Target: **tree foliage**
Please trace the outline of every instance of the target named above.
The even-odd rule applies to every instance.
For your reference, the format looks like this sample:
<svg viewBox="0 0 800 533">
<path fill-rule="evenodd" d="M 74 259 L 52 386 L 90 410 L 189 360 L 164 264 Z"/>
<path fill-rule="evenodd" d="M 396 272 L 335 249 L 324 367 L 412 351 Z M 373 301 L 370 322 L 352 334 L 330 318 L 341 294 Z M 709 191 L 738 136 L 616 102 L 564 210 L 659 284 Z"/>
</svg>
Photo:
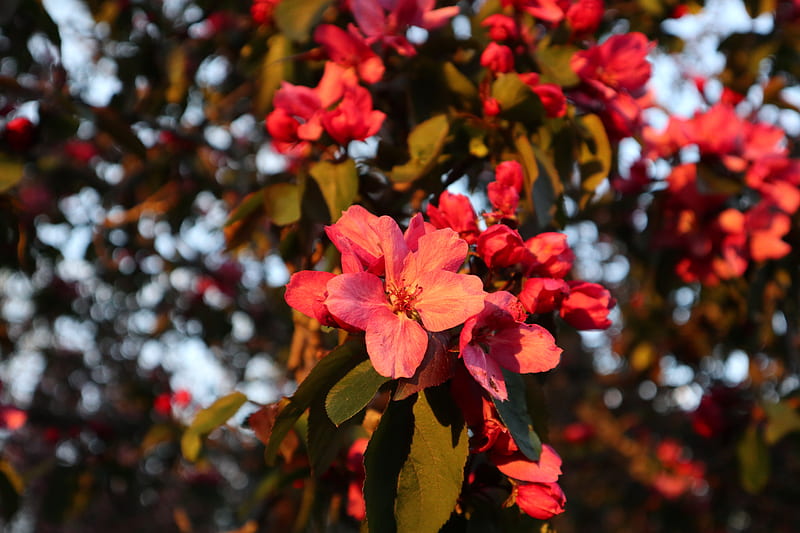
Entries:
<svg viewBox="0 0 800 533">
<path fill-rule="evenodd" d="M 797 509 L 800 355 L 798 344 L 800 166 L 796 156 L 799 5 L 793 1 L 693 3 L 601 0 L 373 1 L 75 0 L 69 3 L 11 0 L 0 7 L 0 524 L 12 531 L 474 531 L 796 531 L 800 525 Z"/>
</svg>

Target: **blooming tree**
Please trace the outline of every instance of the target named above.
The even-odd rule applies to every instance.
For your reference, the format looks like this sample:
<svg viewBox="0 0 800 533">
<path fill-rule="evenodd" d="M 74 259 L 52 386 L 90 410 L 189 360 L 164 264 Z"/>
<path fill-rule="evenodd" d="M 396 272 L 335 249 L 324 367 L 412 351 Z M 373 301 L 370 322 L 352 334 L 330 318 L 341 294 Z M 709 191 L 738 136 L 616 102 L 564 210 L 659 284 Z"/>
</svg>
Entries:
<svg viewBox="0 0 800 533">
<path fill-rule="evenodd" d="M 791 1 L 693 4 L 583 0 L 489 0 L 482 2 L 418 0 L 253 0 L 249 2 L 77 1 L 88 23 L 78 44 L 67 13 L 44 2 L 12 2 L 0 9 L 0 201 L 4 207 L 0 237 L 0 519 L 15 530 L 316 531 L 662 531 L 795 531 L 800 519 L 794 506 L 800 378 L 797 339 L 797 213 L 800 208 L 800 174 L 793 137 L 800 131 L 796 101 L 799 7 Z M 704 23 L 714 30 L 723 64 L 708 66 L 690 55 L 705 42 L 689 30 Z M 81 46 L 91 50 L 89 74 L 67 60 Z M 740 21 L 718 28 L 713 16 L 738 6 Z"/>
</svg>

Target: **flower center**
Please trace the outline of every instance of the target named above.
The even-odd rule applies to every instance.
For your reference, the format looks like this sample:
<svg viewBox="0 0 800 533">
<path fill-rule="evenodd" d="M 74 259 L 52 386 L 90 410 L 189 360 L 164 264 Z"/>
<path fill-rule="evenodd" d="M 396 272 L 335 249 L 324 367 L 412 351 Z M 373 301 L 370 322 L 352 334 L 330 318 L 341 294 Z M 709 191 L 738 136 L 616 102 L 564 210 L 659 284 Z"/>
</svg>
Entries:
<svg viewBox="0 0 800 533">
<path fill-rule="evenodd" d="M 406 286 L 403 279 L 400 284 L 388 284 L 386 290 L 394 314 L 405 313 L 408 318 L 417 319 L 416 312 L 413 305 L 415 300 L 422 293 L 422 288 L 418 286 Z"/>
</svg>

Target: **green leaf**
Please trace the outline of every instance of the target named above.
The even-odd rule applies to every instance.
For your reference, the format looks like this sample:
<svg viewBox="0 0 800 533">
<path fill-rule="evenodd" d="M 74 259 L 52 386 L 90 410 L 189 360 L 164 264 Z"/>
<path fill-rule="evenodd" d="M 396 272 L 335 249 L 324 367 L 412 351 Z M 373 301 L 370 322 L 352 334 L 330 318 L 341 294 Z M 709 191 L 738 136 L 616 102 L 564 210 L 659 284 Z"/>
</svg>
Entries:
<svg viewBox="0 0 800 533">
<path fill-rule="evenodd" d="M 612 149 L 604 126 L 598 115 L 588 114 L 578 119 L 580 125 L 584 131 L 584 139 L 578 159 L 583 195 L 581 201 L 581 208 L 585 205 L 594 193 L 598 186 L 606 180 L 611 169 L 612 157 Z"/>
<path fill-rule="evenodd" d="M 492 97 L 498 100 L 503 111 L 510 111 L 535 97 L 529 86 L 522 81 L 516 73 L 507 73 L 499 75 L 496 81 L 492 84 L 491 91 Z"/>
<path fill-rule="evenodd" d="M 453 93 L 457 95 L 467 102 L 477 101 L 479 97 L 478 91 L 474 83 L 468 78 L 451 62 L 444 62 L 442 66 L 442 71 L 447 88 Z"/>
<path fill-rule="evenodd" d="M 267 216 L 277 225 L 282 226 L 290 224 L 299 220 L 301 215 L 300 204 L 300 190 L 298 185 L 289 183 L 278 183 L 269 186 L 264 189 L 264 204 Z"/>
<path fill-rule="evenodd" d="M 13 187 L 20 181 L 23 176 L 24 170 L 24 163 L 7 157 L 0 154 L 0 193 L 1 193 Z"/>
<path fill-rule="evenodd" d="M 800 416 L 795 409 L 785 402 L 779 402 L 777 403 L 768 403 L 763 405 L 768 418 L 764 436 L 767 444 L 771 445 L 776 443 L 787 434 L 800 430 Z"/>
<path fill-rule="evenodd" d="M 539 171 L 532 145 L 531 145 L 526 128 L 521 123 L 516 123 L 513 128 L 512 135 L 514 145 L 519 155 L 520 162 L 524 170 L 524 192 L 526 201 L 531 198 L 531 194 L 535 183 L 539 175 Z"/>
<path fill-rule="evenodd" d="M 193 461 L 197 459 L 202 445 L 202 438 L 231 418 L 248 399 L 243 393 L 237 391 L 218 399 L 210 406 L 198 412 L 190 426 L 185 431 L 181 441 L 181 446 L 183 454 L 188 460 Z"/>
<path fill-rule="evenodd" d="M 346 210 L 354 201 L 358 192 L 359 179 L 355 163 L 352 159 L 348 159 L 338 164 L 326 161 L 320 162 L 311 167 L 310 174 L 319 186 L 329 210 L 331 218 L 331 222 L 335 222 L 340 218 L 342 211 Z"/>
<path fill-rule="evenodd" d="M 327 413 L 333 423 L 339 425 L 352 417 L 364 408 L 374 396 L 378 389 L 390 379 L 377 373 L 374 369 L 370 360 L 365 360 L 354 368 L 329 390 L 325 404 Z"/>
<path fill-rule="evenodd" d="M 379 424 L 372 436 L 365 452 L 364 464 L 366 475 L 363 490 L 365 500 L 368 531 L 372 533 L 393 533 L 398 530 L 395 515 L 395 502 L 398 488 L 397 479 L 409 453 L 414 425 L 414 417 L 412 410 L 415 398 L 411 397 L 401 401 L 391 401 L 382 416 Z"/>
<path fill-rule="evenodd" d="M 769 451 L 760 434 L 756 424 L 751 424 L 746 431 L 737 448 L 740 472 L 740 483 L 745 490 L 753 494 L 760 492 L 767 484 L 770 473 L 770 464 Z"/>
<path fill-rule="evenodd" d="M 403 183 L 414 181 L 429 172 L 437 164 L 449 132 L 449 122 L 446 115 L 439 114 L 417 125 L 408 136 L 408 144 L 410 155 L 410 161 L 403 165 L 392 167 L 391 176 L 393 181 Z"/>
<path fill-rule="evenodd" d="M 414 418 L 414 430 L 409 455 L 399 474 L 396 507 L 397 528 L 399 533 L 436 533 L 448 520 L 454 508 L 461 490 L 468 451 L 466 428 L 462 420 L 450 410 L 440 409 L 434 410 L 428 394 L 419 394 L 413 410 Z"/>
<path fill-rule="evenodd" d="M 317 398 L 324 398 L 332 386 L 336 383 L 366 357 L 363 341 L 348 341 L 333 350 L 319 361 L 299 386 L 287 405 L 283 408 L 276 418 L 265 452 L 265 458 L 268 464 L 273 464 L 281 443 L 286 435 L 300 417 L 311 405 Z"/>
<path fill-rule="evenodd" d="M 571 45 L 550 45 L 550 37 L 545 37 L 540 42 L 535 53 L 536 59 L 540 67 L 542 74 L 541 83 L 554 83 L 564 87 L 571 87 L 577 85 L 580 81 L 579 77 L 572 69 L 570 65 L 570 61 L 574 53 L 578 51 L 578 47 Z"/>
<path fill-rule="evenodd" d="M 332 0 L 304 0 L 302 1 L 290 1 L 280 2 L 275 9 L 274 16 L 277 27 L 290 39 L 296 42 L 304 42 L 308 40 L 311 28 L 319 22 L 324 12 L 332 2 Z"/>
<path fill-rule="evenodd" d="M 243 219 L 264 206 L 264 190 L 262 189 L 258 191 L 247 195 L 244 199 L 233 211 L 229 216 L 224 225 L 226 227 L 238 221 Z"/>
<path fill-rule="evenodd" d="M 534 461 L 539 460 L 542 446 L 540 439 L 534 430 L 532 421 L 527 408 L 526 387 L 523 377 L 519 374 L 503 370 L 505 380 L 508 393 L 508 400 L 502 401 L 493 398 L 493 402 L 503 422 L 507 426 L 512 437 L 517 446 L 526 457 Z"/>
<path fill-rule="evenodd" d="M 347 426 L 338 427 L 333 424 L 326 413 L 324 398 L 320 397 L 314 400 L 311 405 L 309 411 L 307 443 L 312 472 L 315 476 L 319 477 L 325 473 L 341 449 L 346 443 L 344 438 L 348 435 Z"/>
<path fill-rule="evenodd" d="M 276 34 L 269 38 L 267 54 L 263 58 L 258 80 L 258 90 L 255 100 L 255 114 L 260 116 L 266 114 L 271 106 L 275 92 L 279 89 L 282 81 L 289 78 L 289 71 L 292 67 L 292 62 L 287 59 L 291 54 L 291 44 L 288 38 L 282 34 Z M 289 4 L 288 1 L 282 4 Z"/>
</svg>

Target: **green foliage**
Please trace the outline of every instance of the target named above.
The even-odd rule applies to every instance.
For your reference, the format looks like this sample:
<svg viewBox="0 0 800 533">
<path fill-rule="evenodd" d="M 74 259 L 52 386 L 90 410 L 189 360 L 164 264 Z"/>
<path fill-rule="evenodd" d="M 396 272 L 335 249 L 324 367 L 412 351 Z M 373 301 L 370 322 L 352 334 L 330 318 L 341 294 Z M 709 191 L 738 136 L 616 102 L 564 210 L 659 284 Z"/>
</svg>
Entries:
<svg viewBox="0 0 800 533">
<path fill-rule="evenodd" d="M 353 417 L 367 405 L 381 386 L 390 379 L 377 373 L 369 360 L 365 360 L 350 371 L 335 385 L 328 392 L 325 402 L 325 407 L 330 420 L 337 426 Z"/>
<path fill-rule="evenodd" d="M 463 421 L 448 399 L 437 401 L 436 390 L 427 389 L 431 393 L 419 394 L 413 408 L 414 428 L 409 454 L 399 474 L 395 510 L 398 533 L 436 533 L 448 519 L 460 493 L 464 475 L 464 467 L 468 452 L 466 428 Z"/>
<path fill-rule="evenodd" d="M 449 121 L 446 115 L 437 115 L 417 125 L 410 133 L 407 141 L 410 155 L 410 159 L 407 163 L 394 167 L 391 172 L 391 179 L 398 183 L 405 183 L 415 181 L 430 172 L 438 162 L 446 141 L 449 131 Z"/>
<path fill-rule="evenodd" d="M 361 342 L 351 340 L 333 350 L 315 365 L 311 372 L 299 386 L 287 405 L 281 410 L 276 419 L 265 452 L 266 461 L 271 464 L 275 460 L 280 444 L 302 414 L 318 399 L 324 399 L 331 387 L 338 382 L 353 368 L 365 358 L 364 346 Z"/>
<path fill-rule="evenodd" d="M 532 460 L 538 460 L 541 453 L 542 445 L 540 438 L 536 433 L 528 410 L 526 388 L 523 376 L 503 370 L 508 394 L 508 400 L 502 401 L 493 398 L 494 404 L 501 418 L 508 428 L 511 435 L 519 449 L 525 456 Z"/>
<path fill-rule="evenodd" d="M 352 159 L 347 159 L 339 163 L 324 161 L 314 164 L 309 172 L 319 186 L 330 212 L 331 222 L 335 222 L 341 215 L 342 211 L 346 210 L 355 201 L 358 191 L 358 174 L 355 163 Z"/>
<path fill-rule="evenodd" d="M 198 412 L 193 421 L 185 431 L 181 439 L 181 449 L 185 458 L 193 462 L 198 458 L 202 445 L 202 439 L 208 434 L 231 418 L 247 400 L 246 396 L 240 392 L 234 392 L 218 399 L 208 407 Z"/>
<path fill-rule="evenodd" d="M 755 424 L 751 424 L 740 441 L 737 448 L 737 454 L 739 462 L 739 472 L 741 485 L 747 491 L 755 494 L 763 490 L 769 480 L 771 467 L 769 452 L 759 427 Z"/>
</svg>

